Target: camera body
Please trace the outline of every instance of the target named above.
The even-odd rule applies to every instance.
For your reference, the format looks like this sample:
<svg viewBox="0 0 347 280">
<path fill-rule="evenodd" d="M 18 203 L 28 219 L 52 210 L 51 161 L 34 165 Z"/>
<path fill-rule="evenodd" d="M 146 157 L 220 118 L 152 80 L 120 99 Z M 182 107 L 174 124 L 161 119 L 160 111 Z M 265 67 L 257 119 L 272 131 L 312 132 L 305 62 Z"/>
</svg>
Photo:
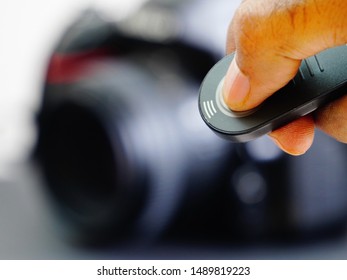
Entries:
<svg viewBox="0 0 347 280">
<path fill-rule="evenodd" d="M 343 178 L 347 157 L 346 147 L 318 134 L 315 148 L 303 157 L 293 158 L 282 153 L 265 137 L 246 144 L 232 144 L 219 138 L 206 127 L 200 117 L 197 103 L 199 86 L 204 76 L 220 57 L 212 46 L 193 43 L 183 31 L 182 14 L 188 3 L 169 1 L 153 1 L 147 3 L 134 14 L 118 22 L 106 19 L 96 11 L 88 10 L 69 28 L 54 50 L 48 65 L 42 103 L 38 116 L 38 137 L 36 155 L 53 208 L 62 222 L 69 238 L 87 243 L 131 240 L 146 243 L 165 237 L 196 238 L 231 241 L 267 239 L 271 237 L 310 236 L 345 226 L 347 211 L 347 179 Z M 335 166 L 327 171 L 326 165 Z"/>
</svg>

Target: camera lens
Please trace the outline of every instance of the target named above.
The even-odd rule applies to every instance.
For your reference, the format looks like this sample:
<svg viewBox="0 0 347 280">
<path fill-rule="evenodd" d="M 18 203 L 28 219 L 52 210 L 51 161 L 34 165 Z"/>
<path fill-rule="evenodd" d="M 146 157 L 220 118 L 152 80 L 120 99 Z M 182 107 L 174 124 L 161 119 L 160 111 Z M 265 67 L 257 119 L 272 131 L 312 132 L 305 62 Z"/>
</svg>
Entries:
<svg viewBox="0 0 347 280">
<path fill-rule="evenodd" d="M 93 212 L 107 201 L 113 194 L 113 189 L 117 176 L 117 170 L 116 163 L 112 154 L 112 147 L 100 121 L 83 107 L 73 104 L 63 104 L 52 116 L 50 126 L 46 132 L 46 144 L 50 146 L 46 151 L 46 164 L 51 167 L 47 167 L 53 182 L 65 182 L 53 184 L 55 193 L 63 199 L 66 200 L 66 204 L 78 211 L 84 208 L 83 212 Z M 98 147 L 97 151 L 94 147 Z"/>
<path fill-rule="evenodd" d="M 49 192 L 56 204 L 58 211 L 67 222 L 71 222 L 72 230 L 69 234 L 83 239 L 92 240 L 101 238 L 106 239 L 115 235 L 122 235 L 129 230 L 131 223 L 138 212 L 145 197 L 146 183 L 144 168 L 129 148 L 117 127 L 111 130 L 112 123 L 108 119 L 107 107 L 90 97 L 89 92 L 70 93 L 75 97 L 67 98 L 53 109 L 46 118 L 46 125 L 41 127 L 40 138 L 40 155 L 45 176 L 49 188 Z"/>
<path fill-rule="evenodd" d="M 182 209 L 187 213 L 207 197 L 223 176 L 224 164 L 230 157 L 230 144 L 220 139 L 207 129 L 201 121 L 196 103 L 196 96 L 191 94 L 191 85 L 184 83 L 174 89 L 175 93 L 163 93 L 161 89 L 169 89 L 170 75 L 163 79 L 137 65 L 119 60 L 96 63 L 90 77 L 72 86 L 60 85 L 60 88 L 47 94 L 45 110 L 42 110 L 39 132 L 39 157 L 42 164 L 49 191 L 64 219 L 69 221 L 77 236 L 93 240 L 105 239 L 105 236 L 135 236 L 140 239 L 151 240 L 165 231 L 175 220 Z"/>
</svg>

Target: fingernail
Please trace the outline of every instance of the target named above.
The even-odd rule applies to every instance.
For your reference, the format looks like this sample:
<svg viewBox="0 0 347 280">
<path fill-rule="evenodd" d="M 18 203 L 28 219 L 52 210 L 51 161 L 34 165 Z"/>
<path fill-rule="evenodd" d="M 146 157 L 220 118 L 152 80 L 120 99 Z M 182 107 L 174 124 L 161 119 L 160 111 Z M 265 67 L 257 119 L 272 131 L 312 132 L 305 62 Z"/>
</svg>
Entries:
<svg viewBox="0 0 347 280">
<path fill-rule="evenodd" d="M 248 94 L 250 90 L 250 82 L 248 77 L 242 73 L 237 65 L 235 57 L 234 58 L 227 72 L 224 84 L 223 91 L 224 100 L 227 105 L 232 109 L 242 109 L 243 106 L 247 98 Z"/>
</svg>

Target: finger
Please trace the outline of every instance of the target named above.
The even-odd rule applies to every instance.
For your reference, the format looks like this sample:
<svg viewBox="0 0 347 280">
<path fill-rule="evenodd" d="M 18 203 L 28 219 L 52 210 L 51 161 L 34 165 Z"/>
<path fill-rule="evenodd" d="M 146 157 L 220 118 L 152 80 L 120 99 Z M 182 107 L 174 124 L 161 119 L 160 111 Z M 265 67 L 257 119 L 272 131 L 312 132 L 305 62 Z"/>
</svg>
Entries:
<svg viewBox="0 0 347 280">
<path fill-rule="evenodd" d="M 330 1 L 318 0 L 309 0 L 305 1 L 297 0 L 280 1 L 266 0 L 244 0 L 235 15 L 228 32 L 228 51 L 236 48 L 236 56 L 226 76 L 223 92 L 225 101 L 232 110 L 247 110 L 257 106 L 293 78 L 297 71 L 302 59 L 312 55 L 326 48 L 346 42 L 347 36 L 347 21 L 345 0 L 334 0 Z"/>
<path fill-rule="evenodd" d="M 231 24 L 230 24 L 228 29 L 226 45 L 226 53 L 229 54 L 235 51 L 236 49 L 235 37 L 234 30 L 231 26 Z"/>
<path fill-rule="evenodd" d="M 316 114 L 314 115 L 316 124 L 319 128 L 328 134 L 336 139 L 341 142 L 347 143 L 347 95 L 337 100 L 318 110 Z"/>
<path fill-rule="evenodd" d="M 314 136 L 314 121 L 312 116 L 308 115 L 298 119 L 270 133 L 269 135 L 280 148 L 287 153 L 293 155 L 301 155 L 305 153 L 309 149 L 313 142 Z"/>
</svg>

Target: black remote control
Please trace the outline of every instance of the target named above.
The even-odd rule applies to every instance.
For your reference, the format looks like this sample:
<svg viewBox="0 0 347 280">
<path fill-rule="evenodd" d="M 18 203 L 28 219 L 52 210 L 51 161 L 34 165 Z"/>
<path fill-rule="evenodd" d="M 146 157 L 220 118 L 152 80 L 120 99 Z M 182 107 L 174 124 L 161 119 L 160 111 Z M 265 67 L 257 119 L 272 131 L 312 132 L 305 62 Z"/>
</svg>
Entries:
<svg viewBox="0 0 347 280">
<path fill-rule="evenodd" d="M 235 54 L 228 55 L 218 62 L 209 72 L 206 76 L 200 88 L 199 103 L 199 108 L 201 116 L 208 126 L 219 135 L 229 140 L 236 142 L 245 142 L 256 138 L 272 131 L 300 117 L 310 113 L 325 104 L 347 93 L 347 45 L 329 49 L 318 54 L 303 60 L 298 72 L 292 81 L 274 94 L 256 108 L 252 110 L 241 112 L 236 112 L 229 109 L 224 102 L 222 94 L 223 81 L 230 64 Z"/>
</svg>

